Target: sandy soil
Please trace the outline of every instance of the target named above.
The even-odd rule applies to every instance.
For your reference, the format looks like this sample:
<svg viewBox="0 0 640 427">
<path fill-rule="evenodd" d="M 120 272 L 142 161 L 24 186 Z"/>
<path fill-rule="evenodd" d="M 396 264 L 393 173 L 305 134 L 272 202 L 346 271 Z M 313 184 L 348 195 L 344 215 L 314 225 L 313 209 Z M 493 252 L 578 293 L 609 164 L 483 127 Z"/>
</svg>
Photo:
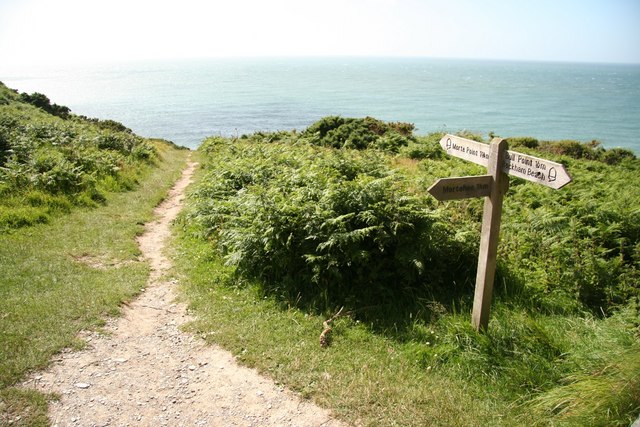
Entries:
<svg viewBox="0 0 640 427">
<path fill-rule="evenodd" d="M 175 282 L 167 281 L 163 276 L 172 263 L 163 254 L 164 242 L 170 233 L 170 224 L 182 207 L 184 190 L 189 183 L 196 164 L 190 163 L 168 197 L 157 209 L 157 220 L 147 225 L 146 232 L 139 239 L 140 249 L 151 264 L 151 274 L 145 291 L 134 301 L 124 308 L 122 317 L 109 320 L 104 333 L 86 332 L 81 335 L 89 344 L 83 351 L 66 351 L 57 356 L 48 370 L 34 375 L 25 382 L 25 386 L 59 394 L 62 400 L 51 403 L 49 415 L 53 426 L 342 426 L 329 412 L 307 402 L 253 370 L 238 366 L 231 354 L 216 347 L 208 346 L 200 339 L 180 330 L 180 325 L 190 320 L 184 305 L 175 302 Z"/>
</svg>

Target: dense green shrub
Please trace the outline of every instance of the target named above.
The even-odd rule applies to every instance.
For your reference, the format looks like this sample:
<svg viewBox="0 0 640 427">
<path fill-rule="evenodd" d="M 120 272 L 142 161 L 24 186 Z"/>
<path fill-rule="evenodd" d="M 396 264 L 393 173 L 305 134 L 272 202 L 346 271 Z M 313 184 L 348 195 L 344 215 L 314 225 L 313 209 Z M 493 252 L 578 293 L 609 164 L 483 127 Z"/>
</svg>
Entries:
<svg viewBox="0 0 640 427">
<path fill-rule="evenodd" d="M 633 160 L 637 157 L 631 150 L 620 148 L 606 149 L 602 147 L 599 141 L 592 141 L 588 143 L 582 143 L 578 141 L 571 140 L 553 141 L 545 141 L 534 144 L 529 144 L 522 142 L 528 140 L 538 141 L 531 138 L 509 138 L 508 141 L 514 141 L 516 146 L 523 145 L 545 153 L 551 153 L 557 155 L 564 155 L 576 159 L 597 160 L 611 165 L 615 165 L 622 162 L 626 159 Z"/>
<path fill-rule="evenodd" d="M 74 117 L 78 120 L 88 122 L 97 125 L 97 127 L 101 129 L 106 130 L 117 132 L 123 132 L 131 134 L 133 133 L 131 129 L 125 126 L 121 123 L 113 120 L 107 119 L 103 120 L 95 118 L 91 118 L 81 115 Z"/>
<path fill-rule="evenodd" d="M 442 133 L 434 133 L 427 136 L 417 137 L 415 141 L 409 143 L 407 146 L 400 150 L 401 155 L 415 160 L 430 159 L 441 159 L 445 156 L 445 152 L 441 147 L 439 143 L 440 140 L 444 134 Z"/>
<path fill-rule="evenodd" d="M 19 228 L 27 226 L 30 226 L 41 223 L 45 223 L 49 221 L 49 217 L 43 209 L 25 206 L 23 207 L 14 207 L 16 208 L 0 206 L 0 227 Z"/>
<path fill-rule="evenodd" d="M 0 127 L 0 167 L 2 167 L 5 163 L 10 154 L 11 147 L 9 144 L 9 138 L 5 129 Z"/>
<path fill-rule="evenodd" d="M 568 167 L 575 181 L 565 189 L 554 191 L 530 185 L 512 185 L 511 192 L 505 200 L 506 220 L 503 225 L 503 241 L 501 249 L 514 274 L 519 275 L 537 302 L 538 309 L 554 312 L 589 310 L 596 314 L 610 314 L 618 307 L 639 296 L 640 270 L 637 254 L 640 241 L 640 194 L 632 183 L 640 171 L 636 161 L 626 166 L 610 167 L 598 162 L 572 162 Z"/>
<path fill-rule="evenodd" d="M 203 184 L 195 193 L 195 210 L 190 213 L 189 222 L 198 222 L 208 237 L 213 239 L 230 264 L 237 266 L 240 273 L 260 281 L 267 289 L 292 301 L 297 299 L 325 306 L 340 303 L 378 304 L 390 297 L 409 298 L 419 289 L 437 289 L 459 274 L 461 283 L 469 270 L 449 267 L 453 260 L 459 261 L 472 254 L 468 242 L 455 240 L 453 231 L 443 223 L 424 198 L 409 196 L 400 177 L 396 177 L 380 155 L 326 151 L 308 146 L 294 146 L 276 143 L 261 145 L 253 143 L 221 144 L 219 138 L 206 141 L 201 150 L 208 153 L 210 171 Z"/>
<path fill-rule="evenodd" d="M 601 160 L 610 165 L 615 165 L 620 163 L 626 159 L 632 160 L 636 158 L 635 154 L 631 150 L 620 148 L 614 148 L 605 151 L 600 158 Z"/>
<path fill-rule="evenodd" d="M 540 144 L 538 139 L 530 137 L 510 137 L 506 139 L 510 148 L 522 147 L 533 148 L 537 148 Z"/>
<path fill-rule="evenodd" d="M 287 141 L 297 137 L 296 131 L 288 131 L 266 132 L 259 131 L 248 135 L 244 134 L 240 137 L 241 140 L 245 140 L 253 142 L 263 142 L 268 143 L 282 141 Z"/>
<path fill-rule="evenodd" d="M 67 160 L 61 153 L 54 151 L 48 151 L 43 153 L 39 153 L 33 160 L 32 166 L 34 173 L 32 180 L 34 188 L 45 190 L 52 194 L 59 193 L 73 194 L 84 190 L 84 174 L 82 168 Z"/>
<path fill-rule="evenodd" d="M 439 145 L 442 133 L 416 138 L 399 154 L 423 161 L 413 166 L 399 162 L 403 168 L 417 167 L 403 176 L 391 167 L 386 156 L 369 151 L 342 150 L 346 144 L 335 144 L 339 150 L 313 149 L 305 142 L 317 143 L 309 134 L 326 141 L 338 136 L 345 140 L 362 139 L 363 132 L 372 135 L 388 131 L 371 118 L 355 120 L 328 116 L 299 135 L 294 133 L 259 134 L 234 141 L 219 137 L 210 139 L 200 148 L 209 158 L 210 177 L 197 193 L 198 211 L 195 215 L 226 256 L 241 271 L 266 283 L 276 283 L 294 296 L 303 289 L 309 295 L 312 289 L 333 293 L 341 302 L 360 287 L 378 298 L 394 286 L 411 292 L 425 284 L 435 296 L 440 282 L 471 283 L 475 266 L 473 245 L 482 215 L 482 201 L 470 199 L 437 207 L 424 191 L 436 178 L 481 173 L 476 166 L 454 159 L 446 160 Z M 622 155 L 626 161 L 617 168 L 586 160 L 568 165 L 575 182 L 558 192 L 513 178 L 506 199 L 498 279 L 508 283 L 504 297 L 515 296 L 529 307 L 549 313 L 591 313 L 608 315 L 628 301 L 640 296 L 640 218 L 637 208 L 640 196 L 629 183 L 639 171 L 633 157 Z M 459 250 L 467 266 L 449 272 L 442 261 L 451 255 L 452 246 Z M 543 146 L 563 149 L 589 150 L 586 145 L 562 142 Z M 528 149 L 536 145 L 533 138 L 517 138 Z M 438 236 L 439 245 L 429 246 L 429 237 Z M 430 273 L 424 276 L 420 266 L 429 265 Z M 438 253 L 436 260 L 424 261 L 433 253 Z M 406 257 L 405 249 L 416 256 Z M 317 288 L 306 288 L 312 282 Z"/>
<path fill-rule="evenodd" d="M 70 110 L 68 107 L 55 104 L 51 104 L 50 99 L 46 95 L 39 93 L 35 92 L 31 94 L 23 93 L 20 96 L 21 101 L 28 103 L 37 107 L 51 114 L 65 119 L 69 117 Z"/>
<path fill-rule="evenodd" d="M 562 140 L 564 141 L 550 142 L 544 142 L 539 147 L 541 151 L 549 152 L 554 154 L 565 155 L 577 159 L 597 159 L 599 155 L 599 151 L 603 149 L 596 143 L 594 143 L 589 145 L 578 142 L 580 141 L 568 140 Z"/>
<path fill-rule="evenodd" d="M 412 124 L 402 123 L 388 123 L 369 117 L 361 119 L 351 118 L 344 118 L 337 116 L 329 116 L 313 124 L 302 133 L 302 138 L 308 138 L 313 144 L 335 148 L 343 148 L 360 149 L 375 148 L 392 152 L 398 152 L 400 148 L 415 140 L 412 134 L 414 128 Z"/>
</svg>

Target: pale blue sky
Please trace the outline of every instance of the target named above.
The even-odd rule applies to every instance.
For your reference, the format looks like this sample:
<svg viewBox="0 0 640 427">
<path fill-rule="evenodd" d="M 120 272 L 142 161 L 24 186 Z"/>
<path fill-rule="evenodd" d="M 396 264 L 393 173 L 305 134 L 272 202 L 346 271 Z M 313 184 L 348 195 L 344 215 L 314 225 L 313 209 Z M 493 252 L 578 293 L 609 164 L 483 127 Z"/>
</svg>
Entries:
<svg viewBox="0 0 640 427">
<path fill-rule="evenodd" d="M 60 62 L 67 63 L 154 59 L 242 56 L 329 56 L 344 55 L 383 56 L 412 56 L 524 60 L 640 63 L 640 0 L 283 0 L 91 0 L 0 0 L 0 59 L 6 65 L 15 65 Z"/>
</svg>

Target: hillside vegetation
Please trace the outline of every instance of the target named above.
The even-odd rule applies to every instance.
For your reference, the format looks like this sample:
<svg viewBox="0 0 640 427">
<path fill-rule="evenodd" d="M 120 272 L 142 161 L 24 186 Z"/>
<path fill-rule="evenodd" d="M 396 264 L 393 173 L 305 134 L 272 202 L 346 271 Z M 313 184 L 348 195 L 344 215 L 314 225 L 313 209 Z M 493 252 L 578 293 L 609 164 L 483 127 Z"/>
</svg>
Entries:
<svg viewBox="0 0 640 427">
<path fill-rule="evenodd" d="M 52 216 L 68 213 L 74 206 L 92 207 L 104 202 L 106 193 L 130 190 L 135 187 L 141 166 L 152 163 L 157 159 L 157 152 L 152 143 L 132 133 L 130 129 L 115 121 L 91 119 L 72 114 L 67 107 L 54 104 L 43 94 L 19 94 L 0 83 L 0 232 L 49 221 Z"/>
<path fill-rule="evenodd" d="M 199 149 L 203 171 L 182 219 L 184 232 L 177 252 L 183 259 L 182 269 L 191 284 L 187 290 L 200 317 L 193 329 L 236 352 L 239 358 L 333 409 L 344 418 L 370 425 L 463 425 L 495 424 L 628 425 L 640 414 L 640 341 L 639 337 L 640 229 L 640 163 L 630 151 L 571 141 L 546 142 L 528 138 L 509 138 L 510 148 L 564 163 L 574 181 L 560 191 L 512 178 L 504 208 L 495 295 L 488 332 L 476 334 L 470 323 L 482 208 L 482 199 L 438 203 L 425 191 L 437 178 L 485 173 L 481 167 L 447 156 L 437 144 L 442 135 L 413 136 L 412 125 L 329 116 L 302 132 L 259 133 L 236 139 L 208 138 Z M 336 320 L 331 347 L 322 351 L 317 340 L 323 321 L 341 308 L 348 314 Z"/>
<path fill-rule="evenodd" d="M 54 355 L 66 348 L 80 348 L 85 344 L 78 336 L 79 331 L 101 327 L 107 316 L 119 314 L 121 304 L 135 297 L 147 283 L 148 265 L 141 257 L 135 238 L 142 230 L 142 224 L 152 219 L 152 210 L 165 196 L 168 189 L 181 173 L 188 152 L 163 141 L 142 139 L 117 122 L 96 120 L 73 115 L 68 108 L 53 104 L 42 94 L 18 94 L 0 84 L 0 425 L 47 426 L 47 402 L 57 397 L 16 386 L 29 373 L 46 367 Z"/>
</svg>

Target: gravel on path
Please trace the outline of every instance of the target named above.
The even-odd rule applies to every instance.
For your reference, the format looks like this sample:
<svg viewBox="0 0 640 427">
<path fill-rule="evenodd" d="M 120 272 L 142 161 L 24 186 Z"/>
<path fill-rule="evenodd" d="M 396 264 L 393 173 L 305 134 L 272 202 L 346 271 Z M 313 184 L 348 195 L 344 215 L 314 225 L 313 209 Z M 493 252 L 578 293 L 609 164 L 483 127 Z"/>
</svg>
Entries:
<svg viewBox="0 0 640 427">
<path fill-rule="evenodd" d="M 165 240 L 170 234 L 170 225 L 182 207 L 185 189 L 190 181 L 197 164 L 190 162 L 166 200 L 155 210 L 157 220 L 147 224 L 145 233 L 138 239 L 141 251 L 150 264 L 151 272 L 147 287 L 137 299 L 125 306 L 121 317 L 108 320 L 103 332 L 83 332 L 81 336 L 89 345 L 82 351 L 65 351 L 58 355 L 47 370 L 32 375 L 23 386 L 61 395 L 61 399 L 50 403 L 49 414 L 52 426 L 317 426 L 337 427 L 345 425 L 331 417 L 330 412 L 312 404 L 251 369 L 239 366 L 232 355 L 219 347 L 206 345 L 202 339 L 180 330 L 181 325 L 191 320 L 184 304 L 176 302 L 176 283 L 163 277 L 172 264 L 163 254 Z"/>
</svg>

